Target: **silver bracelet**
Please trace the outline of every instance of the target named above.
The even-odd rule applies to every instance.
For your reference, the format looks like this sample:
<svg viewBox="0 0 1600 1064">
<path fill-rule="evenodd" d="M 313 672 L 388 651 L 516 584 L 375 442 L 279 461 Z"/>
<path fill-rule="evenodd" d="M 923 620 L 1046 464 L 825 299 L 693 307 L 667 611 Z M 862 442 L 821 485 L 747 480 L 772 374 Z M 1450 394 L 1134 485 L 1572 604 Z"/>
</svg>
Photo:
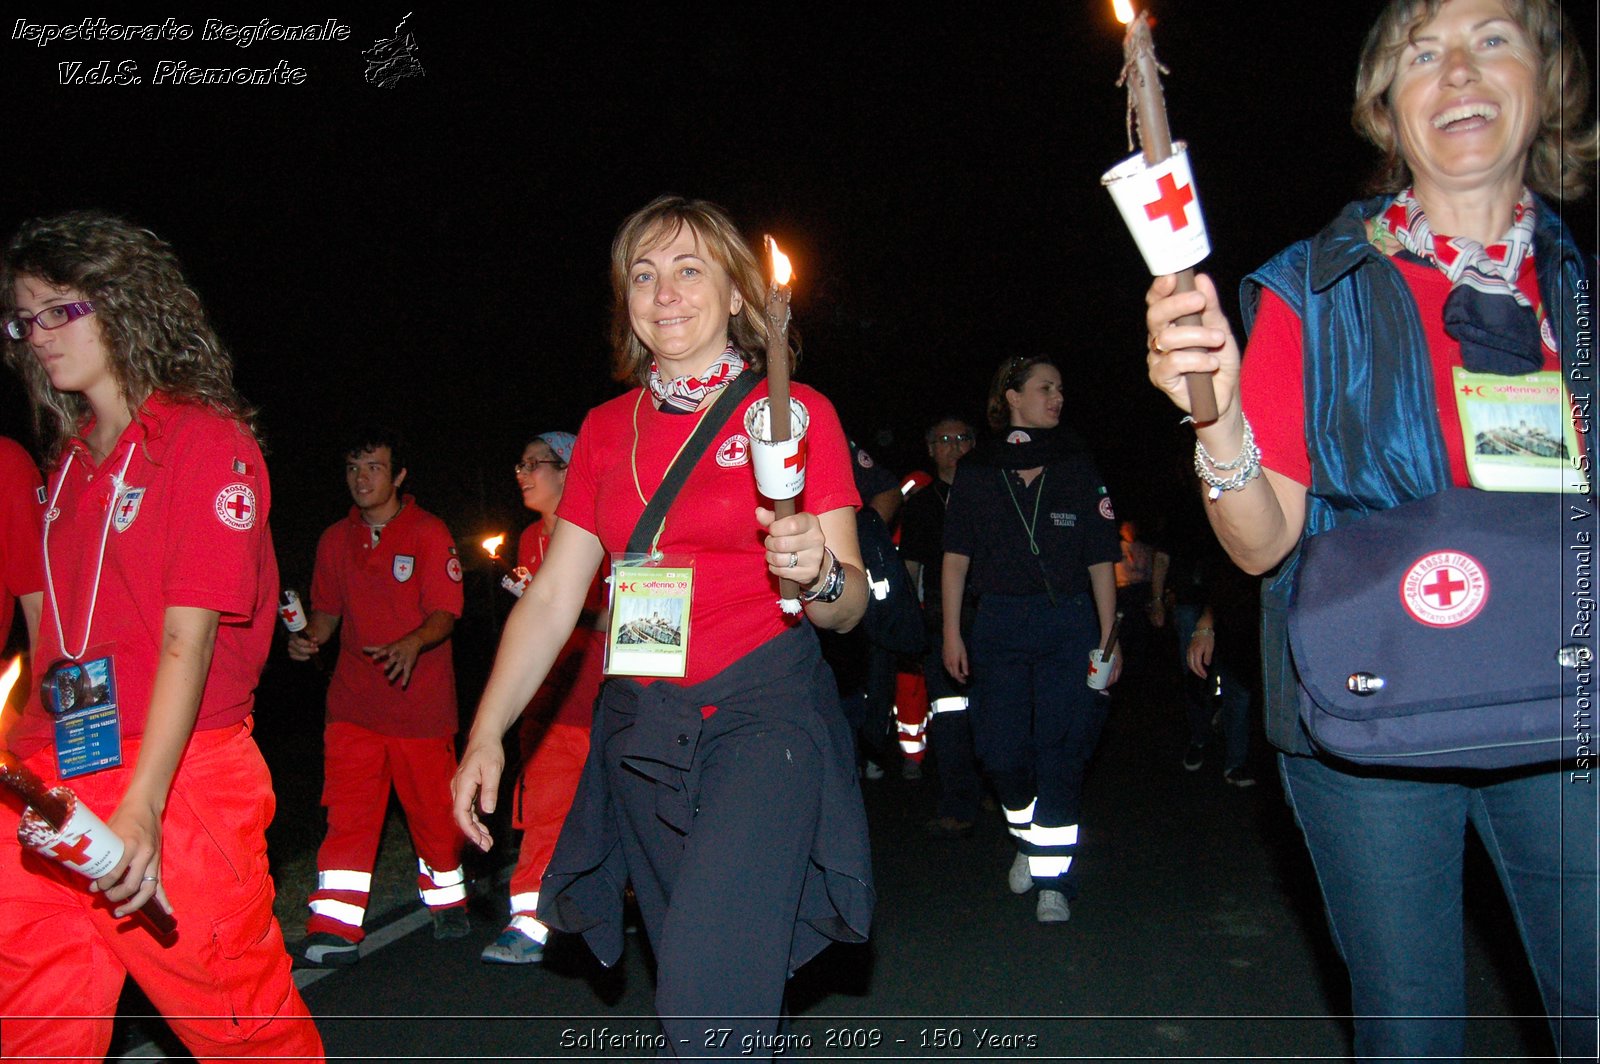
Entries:
<svg viewBox="0 0 1600 1064">
<path fill-rule="evenodd" d="M 844 568 L 831 549 L 825 546 L 824 550 L 831 564 L 828 575 L 816 589 L 811 591 L 802 591 L 799 596 L 801 602 L 814 602 L 831 603 L 837 601 L 842 595 L 845 585 L 845 575 Z"/>
<path fill-rule="evenodd" d="M 1208 498 L 1214 502 L 1226 491 L 1240 489 L 1261 474 L 1261 454 L 1248 420 L 1241 416 L 1244 431 L 1241 452 L 1237 457 L 1227 462 L 1217 462 L 1197 438 L 1194 462 L 1196 475 L 1209 486 Z M 1219 476 L 1217 472 L 1232 472 L 1231 476 L 1225 477 Z"/>
</svg>

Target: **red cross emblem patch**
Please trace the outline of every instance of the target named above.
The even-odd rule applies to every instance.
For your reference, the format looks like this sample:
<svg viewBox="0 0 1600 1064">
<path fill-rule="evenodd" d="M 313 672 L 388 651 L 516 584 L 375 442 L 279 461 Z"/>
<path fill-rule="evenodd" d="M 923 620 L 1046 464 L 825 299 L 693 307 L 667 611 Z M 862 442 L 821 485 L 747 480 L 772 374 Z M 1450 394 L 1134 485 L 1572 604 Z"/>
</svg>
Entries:
<svg viewBox="0 0 1600 1064">
<path fill-rule="evenodd" d="M 396 581 L 403 583 L 409 580 L 413 574 L 415 567 L 415 556 L 397 554 L 393 559 L 392 572 Z"/>
<path fill-rule="evenodd" d="M 1477 560 L 1468 555 L 1451 551 L 1440 551 L 1424 556 L 1413 563 L 1403 576 L 1399 588 L 1402 605 L 1412 618 L 1431 627 L 1456 627 L 1470 622 L 1481 612 L 1487 602 L 1490 588 L 1487 575 Z"/>
<path fill-rule="evenodd" d="M 243 483 L 236 483 L 227 486 L 218 493 L 214 504 L 217 517 L 228 527 L 242 531 L 252 528 L 256 519 L 257 500 L 252 487 Z"/>
<path fill-rule="evenodd" d="M 142 498 L 147 489 L 143 488 L 130 488 L 123 492 L 117 502 L 113 518 L 113 526 L 118 533 L 123 532 L 132 524 L 138 512 Z"/>
<path fill-rule="evenodd" d="M 462 582 L 463 577 L 461 564 L 458 557 L 451 556 L 446 564 L 447 574 L 451 580 L 458 583 Z"/>
<path fill-rule="evenodd" d="M 742 434 L 735 434 L 724 441 L 719 448 L 716 455 L 716 460 L 719 465 L 726 468 L 734 468 L 748 465 L 750 460 L 749 455 L 750 446 L 748 438 Z"/>
</svg>

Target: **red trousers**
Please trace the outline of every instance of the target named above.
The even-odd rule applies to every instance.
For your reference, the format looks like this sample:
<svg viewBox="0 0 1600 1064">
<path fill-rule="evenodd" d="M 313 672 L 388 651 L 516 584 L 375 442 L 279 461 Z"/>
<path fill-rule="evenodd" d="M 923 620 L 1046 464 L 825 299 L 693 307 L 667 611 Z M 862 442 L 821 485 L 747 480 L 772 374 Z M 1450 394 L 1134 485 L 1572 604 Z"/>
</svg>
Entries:
<svg viewBox="0 0 1600 1064">
<path fill-rule="evenodd" d="M 899 746 L 905 759 L 914 762 L 922 762 L 927 748 L 926 724 L 929 713 L 929 702 L 925 678 L 919 666 L 915 672 L 897 671 L 894 709 Z"/>
<path fill-rule="evenodd" d="M 347 722 L 329 722 L 325 730 L 325 778 L 322 801 L 327 810 L 328 832 L 318 854 L 318 886 L 311 896 L 307 933 L 330 932 L 359 943 L 371 885 L 371 875 L 383 829 L 391 785 L 401 802 L 418 862 L 418 891 L 423 902 L 434 910 L 465 905 L 467 894 L 460 853 L 464 840 L 453 820 L 450 782 L 456 767 L 454 737 L 402 738 L 387 736 Z"/>
<path fill-rule="evenodd" d="M 541 881 L 574 798 L 588 753 L 594 705 L 601 685 L 604 647 L 603 634 L 579 629 L 563 650 L 545 683 L 525 712 L 520 737 L 524 761 L 516 789 L 513 824 L 524 832 L 510 887 L 511 925 L 538 942 L 546 941 L 548 929 L 534 918 Z"/>
<path fill-rule="evenodd" d="M 162 820 L 161 882 L 176 916 L 179 931 L 171 941 L 157 940 L 138 917 L 116 920 L 102 895 L 88 892 L 86 879 L 19 845 L 15 835 L 20 813 L 14 804 L 0 805 L 0 1043 L 7 1059 L 39 1057 L 102 1061 L 109 1045 L 118 997 L 130 974 L 198 1061 L 243 1057 L 322 1060 L 323 1043 L 292 980 L 282 934 L 272 910 L 274 896 L 264 834 L 276 807 L 270 776 L 246 724 L 194 733 L 174 776 Z M 138 755 L 139 739 L 124 739 L 124 765 L 68 781 L 81 800 L 104 819 L 110 817 L 125 790 Z M 48 748 L 27 761 L 50 786 L 56 782 L 54 755 Z"/>
</svg>

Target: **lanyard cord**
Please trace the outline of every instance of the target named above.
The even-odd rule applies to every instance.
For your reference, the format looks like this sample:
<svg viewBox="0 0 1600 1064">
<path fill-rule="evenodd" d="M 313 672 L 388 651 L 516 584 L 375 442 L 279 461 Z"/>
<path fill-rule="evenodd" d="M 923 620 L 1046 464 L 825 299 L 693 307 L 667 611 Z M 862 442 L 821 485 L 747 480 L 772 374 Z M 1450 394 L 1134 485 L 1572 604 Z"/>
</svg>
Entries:
<svg viewBox="0 0 1600 1064">
<path fill-rule="evenodd" d="M 1002 469 L 1000 472 L 1014 506 L 1026 532 L 1031 553 L 1037 558 L 1041 553 L 1035 538 L 1038 513 L 1043 494 L 1043 483 L 1048 471 L 1041 471 L 1037 484 L 1038 489 L 1031 522 L 1024 516 L 1013 486 L 1006 471 Z"/>
<path fill-rule="evenodd" d="M 642 490 L 637 467 L 637 453 L 639 442 L 638 414 L 646 391 L 641 390 L 634 407 L 632 418 L 633 439 L 630 457 L 630 463 L 635 489 L 642 504 L 648 509 L 649 503 Z M 693 429 L 687 435 L 663 473 L 662 479 L 664 481 L 705 418 L 715 404 L 709 404 L 701 411 Z M 651 542 L 650 554 L 654 557 L 659 556 L 658 543 L 664 531 L 665 519 L 664 516 Z"/>
<path fill-rule="evenodd" d="M 49 537 L 54 520 L 48 518 L 51 513 L 59 514 L 57 502 L 75 455 L 70 451 L 58 477 L 50 499 L 42 539 L 42 549 L 45 580 L 54 617 L 59 645 L 66 656 L 76 662 L 88 650 L 110 528 L 127 487 L 125 479 L 135 448 L 131 442 L 120 471 L 112 476 L 113 496 L 108 506 L 100 542 L 87 619 L 84 628 L 83 644 L 76 653 L 68 648 L 62 625 L 62 617 L 53 580 L 49 552 Z"/>
<path fill-rule="evenodd" d="M 1047 595 L 1052 606 L 1056 605 L 1056 600 L 1050 580 L 1049 573 L 1041 556 L 1039 547 L 1035 538 L 1039 509 L 1044 492 L 1044 481 L 1048 470 L 1042 470 L 1034 485 L 1038 489 L 1031 522 L 1024 516 L 1009 476 L 1006 470 L 999 470 L 1000 474 L 1006 486 L 1012 502 L 1027 535 L 1030 550 L 1038 564 Z"/>
</svg>

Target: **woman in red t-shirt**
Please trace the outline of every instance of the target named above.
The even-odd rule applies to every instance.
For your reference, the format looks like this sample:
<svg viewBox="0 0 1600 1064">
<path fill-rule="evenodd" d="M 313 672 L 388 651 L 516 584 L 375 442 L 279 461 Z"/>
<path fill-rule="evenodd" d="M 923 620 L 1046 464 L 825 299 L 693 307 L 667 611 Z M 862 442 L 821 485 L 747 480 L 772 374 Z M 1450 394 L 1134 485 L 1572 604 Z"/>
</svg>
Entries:
<svg viewBox="0 0 1600 1064">
<path fill-rule="evenodd" d="M 45 589 L 33 670 L 48 687 L 52 675 L 94 677 L 81 712 L 34 694 L 7 742 L 48 785 L 63 779 L 121 840 L 123 857 L 87 891 L 78 876 L 17 843 L 17 810 L 0 807 L 0 892 L 8 913 L 0 925 L 0 1042 L 16 1057 L 100 1058 L 107 1050 L 121 984 L 130 973 L 197 1059 L 242 1056 L 322 1059 L 322 1043 L 294 983 L 273 904 L 264 833 L 275 803 L 268 771 L 250 734 L 254 690 L 271 641 L 279 578 L 267 525 L 271 493 L 249 408 L 232 386 L 232 364 L 168 245 L 151 233 L 112 216 L 85 212 L 26 222 L 8 247 L 0 287 L 8 363 L 23 377 L 50 455 L 42 547 Z M 174 912 L 179 930 L 164 941 L 119 919 L 148 904 Z"/>
<path fill-rule="evenodd" d="M 1147 297 L 1150 379 L 1186 410 L 1185 371 L 1214 378 L 1220 416 L 1197 429 L 1196 471 L 1209 486 L 1208 515 L 1221 543 L 1241 569 L 1269 576 L 1264 597 L 1268 735 L 1280 749 L 1281 778 L 1317 871 L 1333 939 L 1349 967 L 1358 1057 L 1455 1059 L 1465 1050 L 1461 864 L 1467 824 L 1479 834 L 1502 882 L 1546 1007 L 1559 1054 L 1593 1060 L 1596 1050 L 1596 795 L 1591 775 L 1557 761 L 1509 769 L 1357 765 L 1313 744 L 1301 728 L 1283 621 L 1298 569 L 1284 561 L 1307 536 L 1333 535 L 1379 511 L 1456 489 L 1506 487 L 1484 463 L 1474 472 L 1454 396 L 1563 366 L 1574 396 L 1592 385 L 1588 315 L 1589 266 L 1547 199 L 1581 197 L 1590 182 L 1596 149 L 1587 66 L 1570 26 L 1552 0 L 1390 0 L 1367 39 L 1357 79 L 1355 124 L 1383 154 L 1382 197 L 1351 205 L 1321 233 L 1273 260 L 1247 282 L 1247 298 L 1260 294 L 1254 328 L 1244 360 L 1207 278 L 1192 293 L 1174 294 L 1173 278 L 1158 278 Z M 1507 525 L 1567 524 L 1576 489 L 1512 497 Z M 1508 580 L 1493 594 L 1521 600 L 1519 618 L 1560 632 L 1560 603 L 1536 602 Z M 1560 436 L 1569 417 L 1588 429 L 1587 401 L 1527 414 Z M 1581 536 L 1593 536 L 1593 508 L 1585 503 Z M 1430 665 L 1475 668 L 1474 662 L 1433 661 Z"/>
<path fill-rule="evenodd" d="M 550 929 L 536 915 L 541 881 L 575 793 L 588 752 L 593 709 L 602 679 L 605 607 L 598 571 L 582 616 L 541 687 L 522 715 L 519 738 L 523 762 L 514 796 L 513 825 L 524 832 L 510 884 L 510 918 L 503 931 L 481 952 L 483 961 L 504 964 L 527 964 L 540 962 Z M 516 558 L 519 566 L 511 585 L 523 591 L 542 566 L 559 520 L 556 516 L 576 438 L 567 432 L 546 432 L 528 442 L 516 467 L 516 479 L 524 504 L 537 517 L 520 535 Z"/>
<path fill-rule="evenodd" d="M 848 728 L 811 626 L 848 631 L 865 611 L 865 582 L 855 534 L 855 495 L 842 427 L 826 398 L 798 383 L 791 393 L 807 407 L 805 486 L 796 515 L 778 520 L 755 488 L 743 414 L 765 391 L 765 381 L 745 393 L 740 374 L 762 374 L 767 344 L 766 285 L 749 247 L 723 211 L 709 204 L 665 196 L 627 219 L 612 246 L 617 376 L 634 387 L 590 413 L 578 435 L 548 555 L 510 617 L 455 780 L 456 819 L 470 839 L 486 850 L 493 842 L 476 813 L 492 810 L 503 765 L 502 736 L 542 681 L 581 612 L 595 569 L 625 547 L 668 470 L 726 387 L 739 399 L 707 429 L 715 433 L 650 539 L 669 567 L 693 572 L 690 602 L 657 598 L 616 644 L 626 650 L 645 631 L 659 633 L 658 645 L 684 647 L 683 678 L 614 676 L 605 685 L 585 776 L 542 885 L 538 917 L 560 928 L 581 930 L 604 964 L 621 953 L 621 887 L 630 880 L 657 960 L 657 1007 L 671 1048 L 738 1055 L 777 1030 L 787 976 L 831 939 L 862 940 L 872 901 L 864 821 Z M 776 602 L 780 575 L 799 585 L 803 617 L 781 613 Z M 682 617 L 675 644 L 658 621 Z M 727 1038 L 705 1045 L 706 1027 L 727 1028 Z M 631 594 L 656 582 L 640 574 L 628 578 Z"/>
</svg>

